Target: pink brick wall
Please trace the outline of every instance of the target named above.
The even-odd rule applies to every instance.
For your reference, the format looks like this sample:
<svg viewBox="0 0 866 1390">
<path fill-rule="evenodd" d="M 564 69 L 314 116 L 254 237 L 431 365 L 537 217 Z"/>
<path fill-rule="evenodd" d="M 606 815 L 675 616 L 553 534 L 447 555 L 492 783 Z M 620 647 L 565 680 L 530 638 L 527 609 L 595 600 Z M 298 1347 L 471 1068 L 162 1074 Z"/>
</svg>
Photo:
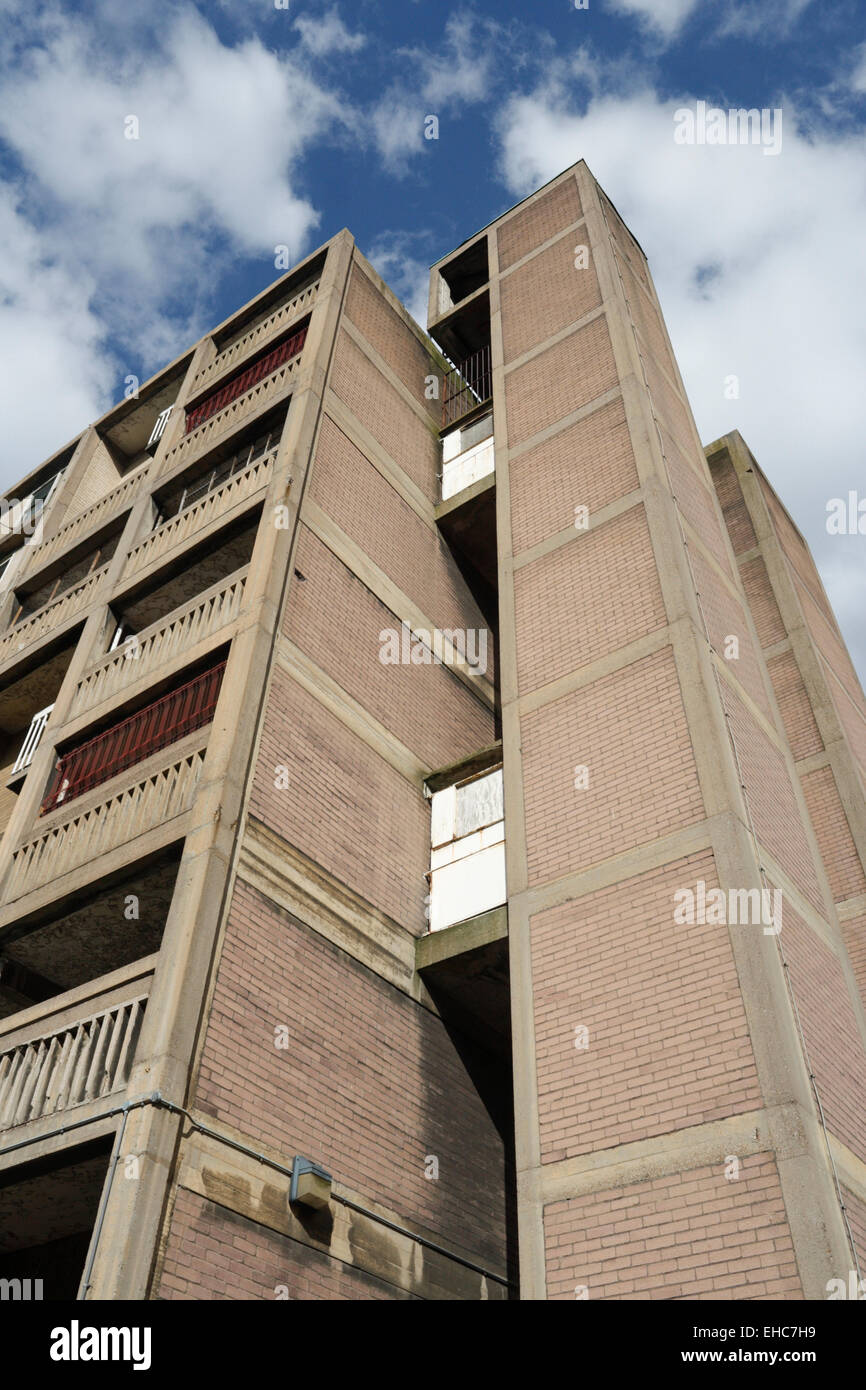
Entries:
<svg viewBox="0 0 866 1390">
<path fill-rule="evenodd" d="M 545 1212 L 549 1298 L 574 1299 L 576 1285 L 588 1286 L 590 1299 L 795 1300 L 803 1297 L 775 1163 L 770 1154 L 745 1157 L 737 1180 L 727 1181 L 722 1165 L 705 1167 L 619 1188 L 613 1188 L 548 1206 Z"/>
<path fill-rule="evenodd" d="M 467 1074 L 454 1042 L 437 1016 L 239 880 L 236 887 L 204 1048 L 194 1105 L 252 1138 L 286 1154 L 302 1153 L 322 1163 L 339 1182 L 388 1207 L 421 1230 L 475 1252 L 480 1261 L 502 1261 L 504 1228 L 504 1164 L 502 1143 Z M 290 1049 L 275 1048 L 275 1025 L 288 1026 Z M 439 1179 L 425 1178 L 425 1163 L 430 1154 L 439 1160 Z"/>
<path fill-rule="evenodd" d="M 537 914 L 531 923 L 539 1099 L 543 1162 L 553 1162 L 761 1107 L 761 1097 L 727 926 L 674 923 L 675 893 L 704 881 L 708 888 L 719 886 L 712 855 L 705 851 Z M 588 1048 L 575 1047 L 575 1026 L 589 1029 Z"/>
</svg>

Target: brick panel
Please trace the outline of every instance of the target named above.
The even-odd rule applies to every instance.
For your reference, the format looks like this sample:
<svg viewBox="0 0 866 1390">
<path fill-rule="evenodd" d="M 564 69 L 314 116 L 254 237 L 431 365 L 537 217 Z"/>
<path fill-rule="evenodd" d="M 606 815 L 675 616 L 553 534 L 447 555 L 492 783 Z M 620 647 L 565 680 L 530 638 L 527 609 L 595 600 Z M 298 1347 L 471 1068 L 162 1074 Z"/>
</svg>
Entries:
<svg viewBox="0 0 866 1390">
<path fill-rule="evenodd" d="M 391 306 L 385 296 L 375 286 L 357 263 L 352 269 L 345 307 L 345 314 L 358 328 L 370 344 L 388 364 L 428 413 L 438 429 L 440 423 L 441 407 L 439 402 L 426 400 L 425 379 L 428 375 L 437 373 L 437 367 L 419 339 Z"/>
<path fill-rule="evenodd" d="M 643 1300 L 657 1299 L 794 1301 L 803 1298 L 775 1160 L 768 1153 L 743 1158 L 738 1180 L 726 1180 L 723 1166 L 705 1167 L 551 1204 L 544 1209 L 549 1299 L 574 1299 L 576 1285 L 588 1286 L 590 1299 Z"/>
<path fill-rule="evenodd" d="M 536 884 L 584 869 L 597 862 L 703 819 L 704 810 L 674 660 L 669 648 L 656 653 L 524 716 L 521 722 L 527 850 L 530 884 Z M 576 789 L 574 768 L 585 764 L 589 769 L 589 788 Z"/>
<path fill-rule="evenodd" d="M 845 978 L 836 955 L 786 902 L 783 906 L 782 945 L 805 1039 L 811 1069 L 815 1077 L 828 1130 L 866 1162 L 866 1055 Z"/>
<path fill-rule="evenodd" d="M 598 188 L 597 190 L 610 237 L 619 253 L 626 259 L 632 270 L 646 290 L 650 288 L 650 280 L 645 258 L 638 244 L 602 190 Z"/>
<path fill-rule="evenodd" d="M 762 1102 L 727 926 L 675 924 L 675 893 L 702 880 L 711 888 L 719 885 L 711 853 L 691 856 L 536 915 L 531 922 L 532 960 L 542 1162 L 553 1162 L 749 1111 Z M 589 1029 L 588 1049 L 575 1048 L 575 1025 Z"/>
<path fill-rule="evenodd" d="M 859 991 L 862 1003 L 866 1008 L 866 914 L 841 922 L 842 933 L 849 960 Z"/>
<path fill-rule="evenodd" d="M 345 691 L 427 764 L 430 770 L 450 764 L 495 741 L 493 715 L 446 665 L 381 664 L 380 632 L 401 630 L 399 620 L 312 532 L 302 526 L 295 561 L 306 580 L 293 585 L 284 623 L 284 633 Z"/>
<path fill-rule="evenodd" d="M 590 516 L 605 506 L 640 487 L 623 402 L 618 398 L 555 435 L 543 443 L 511 460 L 509 466 L 513 550 L 518 553 L 575 523 L 575 506 L 587 506 Z"/>
<path fill-rule="evenodd" d="M 866 878 L 838 791 L 832 769 L 826 766 L 801 777 L 805 799 L 835 902 L 866 893 Z"/>
<path fill-rule="evenodd" d="M 222 1122 L 279 1152 L 308 1154 L 324 1165 L 337 1181 L 388 1207 L 415 1228 L 468 1251 L 499 1268 L 504 1258 L 504 1156 L 500 1136 L 471 1083 L 451 1035 L 434 1014 L 239 880 L 232 904 L 203 1051 L 196 1104 Z M 275 1025 L 286 1024 L 291 1046 L 285 1051 L 274 1046 Z M 439 1178 L 425 1178 L 425 1163 L 429 1154 L 439 1159 Z"/>
<path fill-rule="evenodd" d="M 591 258 L 586 269 L 575 268 L 574 236 L 565 236 L 501 281 L 501 302 L 504 361 L 509 362 L 584 316 L 602 303 L 596 272 Z"/>
<path fill-rule="evenodd" d="M 838 681 L 825 670 L 832 699 L 853 754 L 859 765 L 861 771 L 866 781 L 866 710 L 861 702 L 854 702 Z"/>
<path fill-rule="evenodd" d="M 619 254 L 616 258 L 616 265 L 621 276 L 631 316 L 640 338 L 642 352 L 649 355 L 667 374 L 675 383 L 677 379 L 676 368 L 662 325 L 659 313 L 647 292 L 642 288 L 627 259 Z"/>
<path fill-rule="evenodd" d="M 496 229 L 500 273 L 569 225 L 579 220 L 582 214 L 576 181 L 571 177 L 558 186 L 518 211 Z"/>
<path fill-rule="evenodd" d="M 722 695 L 736 747 L 757 838 L 781 866 L 816 910 L 823 916 L 825 909 L 816 874 L 814 861 L 784 757 L 735 693 L 723 682 Z"/>
<path fill-rule="evenodd" d="M 734 554 L 738 555 L 757 546 L 757 539 L 734 466 L 726 453 L 714 457 L 710 464 L 711 475 L 721 506 Z"/>
<path fill-rule="evenodd" d="M 505 379 L 505 387 L 509 446 L 514 447 L 610 390 L 617 384 L 617 373 L 606 318 L 601 316 L 508 374 Z"/>
<path fill-rule="evenodd" d="M 666 429 L 680 449 L 687 454 L 697 446 L 695 429 L 690 411 L 656 364 L 654 359 L 644 354 L 644 365 L 654 412 L 661 425 Z"/>
<path fill-rule="evenodd" d="M 523 695 L 595 660 L 666 624 L 666 615 L 644 509 L 637 506 L 516 571 L 514 579 L 515 619 L 519 688 Z"/>
<path fill-rule="evenodd" d="M 741 579 L 761 646 L 765 648 L 785 639 L 787 631 L 778 606 L 763 557 L 757 556 L 740 567 Z"/>
<path fill-rule="evenodd" d="M 691 464 L 666 431 L 661 430 L 671 487 L 683 518 L 728 576 L 732 578 L 732 567 L 723 526 L 709 478 L 703 482 L 699 467 L 701 460 L 697 456 Z"/>
<path fill-rule="evenodd" d="M 279 667 L 272 681 L 250 801 L 251 813 L 377 908 L 418 935 L 425 929 L 423 906 L 426 887 L 423 876 L 429 868 L 430 812 L 420 788 L 412 785 Z M 288 767 L 287 789 L 274 786 L 277 766 Z"/>
<path fill-rule="evenodd" d="M 436 528 L 425 524 L 415 511 L 326 414 L 322 421 L 310 486 L 310 497 L 439 628 L 476 628 L 483 620 L 448 549 Z M 492 661 L 493 645 L 491 633 L 487 645 Z"/>
<path fill-rule="evenodd" d="M 357 419 L 379 443 L 392 460 L 399 465 L 431 501 L 438 500 L 437 472 L 441 466 L 438 439 L 432 428 L 426 425 L 381 374 L 347 334 L 341 332 L 329 381 L 330 386 Z"/>
<path fill-rule="evenodd" d="M 721 579 L 703 558 L 692 548 L 690 552 L 692 566 L 711 642 L 720 660 L 768 719 L 772 719 L 770 704 L 764 683 L 759 656 L 751 637 L 743 609 Z M 738 656 L 726 658 L 727 640 L 734 636 L 738 643 Z"/>
<path fill-rule="evenodd" d="M 799 533 L 780 500 L 760 471 L 756 469 L 756 475 L 770 514 L 770 518 L 786 558 L 798 577 L 810 590 L 815 601 L 829 622 L 834 622 L 832 610 L 824 593 L 819 574 L 805 541 Z"/>
<path fill-rule="evenodd" d="M 773 685 L 793 757 L 797 760 L 810 756 L 823 750 L 824 744 L 814 716 L 813 709 L 796 660 L 792 652 L 784 652 L 767 661 L 767 668 Z"/>
<path fill-rule="evenodd" d="M 860 708 L 864 708 L 864 697 L 855 669 L 837 627 L 826 620 L 811 593 L 794 574 L 794 582 L 808 628 L 819 651 L 855 704 Z"/>
<path fill-rule="evenodd" d="M 859 1198 L 849 1190 L 843 1188 L 843 1198 L 845 1202 L 849 1224 L 858 1256 L 862 1277 L 866 1267 L 866 1201 Z M 840 1272 L 839 1277 L 845 1278 L 847 1285 L 848 1271 Z"/>
<path fill-rule="evenodd" d="M 408 1293 L 335 1258 L 245 1218 L 182 1187 L 177 1192 L 158 1297 L 169 1300 L 277 1301 L 276 1290 L 286 1288 L 290 1300 L 358 1301 L 413 1298 Z"/>
</svg>

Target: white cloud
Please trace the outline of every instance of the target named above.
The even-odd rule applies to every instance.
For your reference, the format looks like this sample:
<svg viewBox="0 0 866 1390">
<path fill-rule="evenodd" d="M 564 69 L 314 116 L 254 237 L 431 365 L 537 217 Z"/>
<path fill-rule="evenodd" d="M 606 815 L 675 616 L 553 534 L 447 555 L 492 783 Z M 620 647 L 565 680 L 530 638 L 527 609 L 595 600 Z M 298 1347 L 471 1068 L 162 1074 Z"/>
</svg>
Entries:
<svg viewBox="0 0 866 1390">
<path fill-rule="evenodd" d="M 350 33 L 335 8 L 318 18 L 306 16 L 295 20 L 295 28 L 299 31 L 304 47 L 317 57 L 333 53 L 358 52 L 366 43 L 365 35 L 358 33 Z"/>
<path fill-rule="evenodd" d="M 673 110 L 689 99 L 665 102 L 649 86 L 597 95 L 580 111 L 554 86 L 508 103 L 500 125 L 502 168 L 509 189 L 519 198 L 583 156 L 646 251 L 701 435 L 707 441 L 738 427 L 810 543 L 861 669 L 866 670 L 866 637 L 862 591 L 866 538 L 827 536 L 826 500 L 864 486 L 862 403 L 866 350 L 861 327 L 866 313 L 866 287 L 856 269 L 862 262 L 862 229 L 866 221 L 866 189 L 862 177 L 866 140 L 862 134 L 805 137 L 797 128 L 796 111 L 785 100 L 782 154 L 768 159 L 758 147 L 683 147 L 673 143 Z M 739 400 L 725 399 L 724 382 L 731 374 L 739 377 Z"/>
<path fill-rule="evenodd" d="M 721 37 L 733 36 L 775 41 L 787 35 L 795 26 L 813 0 L 741 0 L 725 7 L 717 33 Z"/>
<path fill-rule="evenodd" d="M 608 6 L 615 11 L 633 16 L 639 20 L 643 26 L 668 41 L 672 40 L 685 23 L 697 5 L 697 0 L 608 0 Z"/>
<path fill-rule="evenodd" d="M 385 232 L 378 237 L 367 254 L 374 267 L 402 302 L 419 325 L 426 330 L 429 278 L 429 262 L 419 255 L 417 249 L 418 238 L 404 232 Z"/>
<path fill-rule="evenodd" d="M 481 24 L 466 15 L 452 15 L 446 22 L 442 47 L 439 51 L 415 48 L 396 54 L 402 67 L 414 71 L 414 81 L 407 78 L 392 83 L 372 109 L 370 121 L 373 138 L 387 168 L 394 173 L 406 173 L 408 156 L 426 146 L 437 148 L 433 140 L 425 139 L 425 120 L 432 115 L 441 123 L 438 138 L 447 139 L 447 117 L 466 105 L 484 101 L 488 94 L 493 62 L 493 41 L 499 32 L 495 24 Z"/>
<path fill-rule="evenodd" d="M 37 371 L 15 414 L 20 423 L 8 467 L 12 481 L 111 403 L 127 371 L 145 377 L 205 329 L 210 296 L 220 274 L 239 255 L 258 256 L 270 271 L 278 244 L 288 244 L 294 259 L 307 250 L 319 218 L 310 200 L 296 188 L 295 166 L 315 140 L 344 126 L 345 108 L 289 57 L 276 57 L 254 36 L 228 49 L 196 10 L 158 7 L 147 15 L 152 28 L 130 37 L 86 21 L 53 16 L 34 31 L 34 40 L 8 67 L 0 131 L 22 171 L 3 196 L 20 207 L 10 223 L 21 251 L 14 266 L 5 265 L 17 298 L 0 306 L 0 332 L 27 342 L 66 340 L 65 380 L 53 395 L 53 415 L 47 419 Z M 131 360 L 111 365 L 102 345 L 109 330 Z M 139 139 L 124 138 L 128 116 L 138 118 Z"/>
<path fill-rule="evenodd" d="M 1 489 L 5 489 L 61 446 L 98 413 L 115 374 L 103 342 L 103 326 L 90 307 L 93 281 L 73 274 L 52 258 L 49 240 L 36 233 L 22 215 L 12 190 L 0 186 L 0 242 L 4 249 L 0 270 L 0 406 L 3 423 Z"/>
</svg>

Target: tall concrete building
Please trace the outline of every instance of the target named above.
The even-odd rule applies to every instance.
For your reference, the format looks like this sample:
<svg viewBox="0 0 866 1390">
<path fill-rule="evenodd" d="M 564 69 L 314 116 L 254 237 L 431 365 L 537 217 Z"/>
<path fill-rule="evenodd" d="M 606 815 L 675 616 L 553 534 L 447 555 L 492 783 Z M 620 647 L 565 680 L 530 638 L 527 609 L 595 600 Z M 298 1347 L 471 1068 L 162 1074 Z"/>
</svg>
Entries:
<svg viewBox="0 0 866 1390">
<path fill-rule="evenodd" d="M 581 161 L 434 266 L 425 336 L 343 230 L 37 469 L 8 498 L 2 531 L 0 869 L 0 1273 L 10 1296 L 95 1299 L 819 1299 L 866 1264 L 866 704 L 807 546 L 737 432 L 702 449 L 642 251 Z"/>
</svg>

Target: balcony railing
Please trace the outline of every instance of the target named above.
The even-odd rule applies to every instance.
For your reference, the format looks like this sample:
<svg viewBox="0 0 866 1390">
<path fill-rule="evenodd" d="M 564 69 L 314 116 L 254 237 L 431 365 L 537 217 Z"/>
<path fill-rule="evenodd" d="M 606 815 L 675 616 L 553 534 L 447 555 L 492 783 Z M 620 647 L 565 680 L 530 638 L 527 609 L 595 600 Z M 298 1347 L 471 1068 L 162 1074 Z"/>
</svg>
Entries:
<svg viewBox="0 0 866 1390">
<path fill-rule="evenodd" d="M 147 998 L 143 995 L 102 1011 L 82 1021 L 0 1053 L 0 1130 L 5 1130 L 59 1112 L 64 1112 L 92 1100 L 123 1090 L 127 1085 Z"/>
<path fill-rule="evenodd" d="M 216 706 L 226 662 L 223 661 L 114 726 L 66 753 L 59 759 L 51 787 L 42 804 L 41 814 L 46 814 L 62 803 L 70 801 L 210 723 Z"/>
<path fill-rule="evenodd" d="M 83 536 L 98 524 L 104 524 L 131 503 L 140 489 L 147 474 L 147 467 L 135 471 L 97 501 L 76 515 L 53 535 L 39 545 L 28 550 L 27 573 L 32 574 L 43 567 L 58 554 L 65 553 Z"/>
<path fill-rule="evenodd" d="M 232 379 L 186 414 L 186 434 L 190 433 L 273 373 L 286 362 L 299 355 L 303 348 L 307 330 L 305 326 Z"/>
<path fill-rule="evenodd" d="M 46 828 L 41 834 L 19 846 L 14 852 L 8 874 L 3 886 L 3 901 L 9 903 L 43 886 L 185 813 L 192 806 L 207 751 L 202 747 L 181 756 L 143 777 L 139 777 L 102 801 Z"/>
<path fill-rule="evenodd" d="M 160 525 L 135 548 L 129 552 L 123 574 L 123 582 L 146 567 L 182 545 L 192 536 L 239 504 L 264 488 L 270 480 L 275 455 L 275 451 L 234 475 L 193 504 Z"/>
<path fill-rule="evenodd" d="M 158 670 L 231 624 L 240 612 L 247 572 L 245 567 L 159 622 L 136 634 L 104 656 L 82 676 L 72 702 L 70 717 L 76 717 L 135 683 L 152 677 Z"/>
<path fill-rule="evenodd" d="M 107 571 L 108 565 L 93 571 L 82 581 L 16 625 L 0 641 L 0 665 L 18 652 L 57 628 L 94 602 L 99 584 Z"/>
<path fill-rule="evenodd" d="M 492 398 L 492 367 L 490 346 L 486 345 L 458 364 L 445 374 L 443 386 L 443 427 L 450 425 Z"/>
<path fill-rule="evenodd" d="M 31 763 L 40 742 L 46 726 L 54 707 L 54 702 L 34 715 L 11 774 L 15 776 L 26 769 Z"/>
<path fill-rule="evenodd" d="M 498 906 L 506 901 L 503 776 L 501 768 L 440 790 L 433 795 L 431 813 L 430 929 L 434 931 L 450 926 Z"/>
<path fill-rule="evenodd" d="M 229 343 L 197 374 L 192 388 L 196 393 L 211 382 L 217 380 L 234 365 L 242 361 L 255 350 L 260 349 L 271 339 L 310 309 L 320 285 L 317 281 L 277 307 L 266 317 L 245 331 L 233 341 Z"/>
</svg>

